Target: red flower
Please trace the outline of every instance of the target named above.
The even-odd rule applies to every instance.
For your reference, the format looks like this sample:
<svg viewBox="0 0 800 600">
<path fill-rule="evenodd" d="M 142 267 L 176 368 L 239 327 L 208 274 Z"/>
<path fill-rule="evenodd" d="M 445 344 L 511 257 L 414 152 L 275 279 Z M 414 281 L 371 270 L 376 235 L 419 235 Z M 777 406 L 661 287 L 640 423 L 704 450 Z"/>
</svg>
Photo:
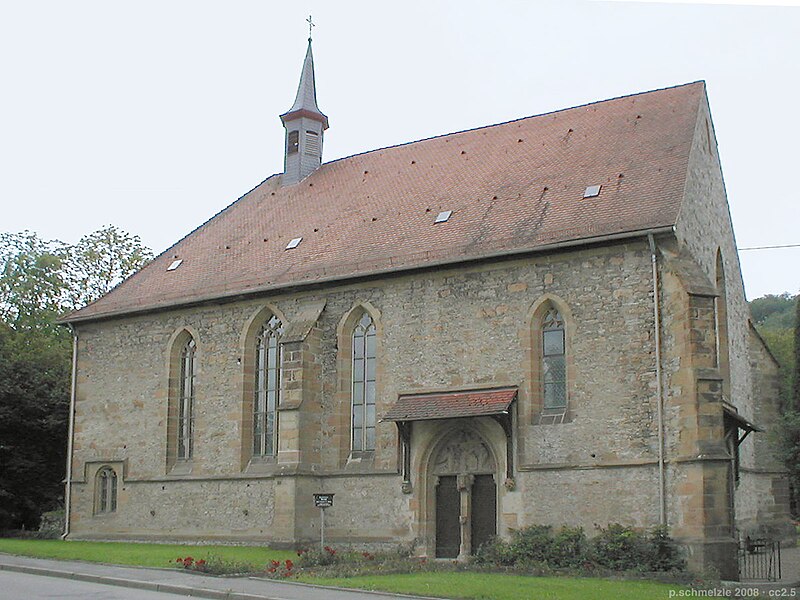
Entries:
<svg viewBox="0 0 800 600">
<path fill-rule="evenodd" d="M 201 566 L 206 564 L 206 561 L 203 559 L 201 559 L 196 562 L 197 567 L 198 566 Z"/>
<path fill-rule="evenodd" d="M 278 567 L 280 564 L 280 562 L 276 560 L 271 560 L 270 563 L 273 567 Z"/>
<path fill-rule="evenodd" d="M 289 559 L 288 558 L 285 562 L 285 565 L 287 569 L 291 570 L 293 567 L 293 561 Z"/>
<path fill-rule="evenodd" d="M 274 567 L 272 567 L 268 569 L 269 574 L 270 573 L 274 573 L 276 572 L 276 568 Z"/>
</svg>

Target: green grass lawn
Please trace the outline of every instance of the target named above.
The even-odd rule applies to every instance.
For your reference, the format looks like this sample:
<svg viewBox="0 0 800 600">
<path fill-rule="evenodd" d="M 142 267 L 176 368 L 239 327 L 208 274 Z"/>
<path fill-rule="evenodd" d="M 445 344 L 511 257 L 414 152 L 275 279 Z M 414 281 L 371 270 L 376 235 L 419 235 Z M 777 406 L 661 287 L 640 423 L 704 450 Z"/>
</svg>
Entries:
<svg viewBox="0 0 800 600">
<path fill-rule="evenodd" d="M 265 547 L 156 544 L 132 543 L 43 540 L 0 538 L 0 552 L 42 558 L 48 558 L 68 560 L 79 560 L 112 564 L 152 567 L 174 567 L 176 558 L 190 556 L 196 559 L 207 558 L 212 555 L 228 561 L 250 564 L 262 569 L 269 560 L 297 559 L 296 554 L 290 551 L 273 550 Z"/>
<path fill-rule="evenodd" d="M 682 589 L 677 586 L 651 582 L 561 577 L 538 577 L 503 574 L 456 572 L 451 573 L 429 572 L 400 575 L 368 576 L 348 578 L 323 578 L 299 577 L 300 581 L 322 585 L 385 591 L 415 595 L 482 600 L 618 600 L 667 599 L 670 590 Z"/>
<path fill-rule="evenodd" d="M 296 579 L 306 583 L 419 595 L 484 600 L 629 600 L 668 598 L 669 591 L 681 588 L 677 586 L 645 581 L 563 577 L 538 577 L 497 573 L 457 572 L 431 572 L 394 575 L 373 575 L 344 578 L 330 578 L 302 574 Z M 232 563 L 252 565 L 256 569 L 262 569 L 269 560 L 297 559 L 295 552 L 274 550 L 264 547 L 234 546 L 203 546 L 191 545 L 41 540 L 0 538 L 0 552 L 33 557 L 72 560 L 151 567 L 176 567 L 175 558 L 190 556 L 197 559 L 213 556 Z"/>
</svg>

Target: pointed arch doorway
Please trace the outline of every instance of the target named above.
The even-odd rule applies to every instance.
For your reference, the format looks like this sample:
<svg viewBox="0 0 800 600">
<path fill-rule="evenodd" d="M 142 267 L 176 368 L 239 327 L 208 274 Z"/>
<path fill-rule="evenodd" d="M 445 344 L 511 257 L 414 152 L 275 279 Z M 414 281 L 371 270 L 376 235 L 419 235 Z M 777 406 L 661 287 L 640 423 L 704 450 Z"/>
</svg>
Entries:
<svg viewBox="0 0 800 600">
<path fill-rule="evenodd" d="M 497 489 L 495 477 L 497 467 L 495 459 L 486 442 L 472 429 L 458 428 L 444 438 L 432 455 L 429 472 L 435 492 L 435 557 L 440 558 L 464 558 L 472 554 L 483 544 L 497 533 Z"/>
<path fill-rule="evenodd" d="M 422 545 L 419 551 L 421 556 L 465 559 L 498 532 L 498 519 L 503 489 L 514 489 L 514 453 L 512 407 L 518 392 L 517 387 L 506 387 L 413 394 L 402 394 L 381 420 L 396 422 L 401 449 L 399 469 L 402 476 L 402 489 L 404 493 L 417 495 L 416 525 Z"/>
</svg>

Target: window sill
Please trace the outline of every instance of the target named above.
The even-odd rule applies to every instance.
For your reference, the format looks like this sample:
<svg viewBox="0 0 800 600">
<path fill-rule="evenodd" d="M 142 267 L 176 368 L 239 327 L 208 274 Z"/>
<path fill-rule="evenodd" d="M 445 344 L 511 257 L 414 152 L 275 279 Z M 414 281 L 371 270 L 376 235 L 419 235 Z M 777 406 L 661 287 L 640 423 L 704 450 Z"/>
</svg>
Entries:
<svg viewBox="0 0 800 600">
<path fill-rule="evenodd" d="M 169 470 L 168 474 L 172 476 L 187 476 L 192 474 L 193 464 L 190 458 L 187 460 L 179 460 L 175 462 Z"/>
<path fill-rule="evenodd" d="M 271 456 L 267 457 L 252 457 L 243 472 L 247 474 L 265 475 L 274 473 L 278 468 L 276 456 Z"/>
<path fill-rule="evenodd" d="M 571 422 L 571 416 L 567 407 L 556 409 L 544 409 L 534 420 L 534 425 L 557 425 Z"/>
<path fill-rule="evenodd" d="M 359 451 L 357 452 L 352 452 L 348 458 L 345 466 L 345 470 L 350 471 L 374 470 L 375 451 Z"/>
</svg>

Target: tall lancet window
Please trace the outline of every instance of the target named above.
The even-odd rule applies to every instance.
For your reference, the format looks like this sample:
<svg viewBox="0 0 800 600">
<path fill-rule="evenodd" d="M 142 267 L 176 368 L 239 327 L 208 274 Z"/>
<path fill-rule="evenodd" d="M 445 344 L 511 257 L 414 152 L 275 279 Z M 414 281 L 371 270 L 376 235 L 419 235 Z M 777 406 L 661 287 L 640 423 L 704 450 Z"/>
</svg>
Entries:
<svg viewBox="0 0 800 600">
<path fill-rule="evenodd" d="M 190 338 L 184 346 L 181 352 L 180 363 L 180 376 L 179 407 L 177 435 L 177 452 L 176 459 L 181 460 L 187 460 L 192 457 L 193 445 L 194 416 L 193 405 L 194 405 L 196 366 L 195 358 L 196 344 L 194 339 Z"/>
<path fill-rule="evenodd" d="M 565 409 L 567 404 L 566 381 L 565 332 L 564 321 L 559 311 L 551 307 L 545 314 L 542 321 L 542 355 L 543 406 L 544 410 L 553 409 Z"/>
<path fill-rule="evenodd" d="M 273 315 L 262 328 L 256 340 L 255 385 L 253 433 L 253 457 L 267 457 L 274 456 L 277 451 L 277 407 L 279 403 L 281 352 L 279 343 L 283 328 L 280 319 Z"/>
<path fill-rule="evenodd" d="M 357 324 L 353 332 L 352 346 L 353 350 L 352 365 L 352 448 L 353 452 L 359 452 L 375 450 L 376 398 L 376 328 L 372 319 L 369 314 L 365 312 Z"/>
</svg>

